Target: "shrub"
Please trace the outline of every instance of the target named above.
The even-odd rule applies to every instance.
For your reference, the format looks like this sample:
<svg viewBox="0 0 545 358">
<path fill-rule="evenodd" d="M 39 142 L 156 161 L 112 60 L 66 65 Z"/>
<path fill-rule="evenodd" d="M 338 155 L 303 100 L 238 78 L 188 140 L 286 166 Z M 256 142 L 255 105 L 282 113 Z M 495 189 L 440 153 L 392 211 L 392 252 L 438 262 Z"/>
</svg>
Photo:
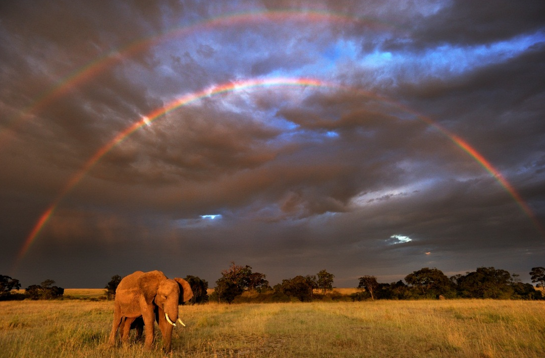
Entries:
<svg viewBox="0 0 545 358">
<path fill-rule="evenodd" d="M 62 298 L 64 292 L 64 288 L 52 285 L 56 282 L 49 279 L 41 283 L 41 285 L 32 285 L 26 288 L 26 296 L 31 299 L 36 300 L 42 299 L 45 300 L 55 299 Z"/>
</svg>

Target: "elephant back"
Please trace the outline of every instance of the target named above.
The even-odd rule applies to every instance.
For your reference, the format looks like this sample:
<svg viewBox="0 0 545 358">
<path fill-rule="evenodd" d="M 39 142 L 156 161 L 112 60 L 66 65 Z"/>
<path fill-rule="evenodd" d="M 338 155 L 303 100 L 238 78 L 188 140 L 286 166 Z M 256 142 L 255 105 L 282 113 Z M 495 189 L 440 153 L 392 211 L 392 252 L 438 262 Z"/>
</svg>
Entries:
<svg viewBox="0 0 545 358">
<path fill-rule="evenodd" d="M 137 271 L 133 273 L 126 276 L 122 279 L 117 287 L 116 291 L 122 290 L 133 289 L 137 287 L 138 285 L 138 279 L 145 273 L 141 271 Z"/>
<path fill-rule="evenodd" d="M 155 270 L 149 272 L 137 271 L 124 277 L 120 282 L 116 290 L 117 293 L 124 291 L 129 292 L 133 293 L 128 295 L 144 296 L 147 303 L 151 303 L 156 294 L 160 282 L 167 279 L 163 272 Z M 116 299 L 122 296 L 116 294 Z"/>
<path fill-rule="evenodd" d="M 160 271 L 156 270 L 154 271 L 146 272 L 139 276 L 137 282 L 140 293 L 144 296 L 146 302 L 149 304 L 151 303 L 157 294 L 157 292 L 159 285 L 162 281 L 167 280 L 167 277 Z"/>
</svg>

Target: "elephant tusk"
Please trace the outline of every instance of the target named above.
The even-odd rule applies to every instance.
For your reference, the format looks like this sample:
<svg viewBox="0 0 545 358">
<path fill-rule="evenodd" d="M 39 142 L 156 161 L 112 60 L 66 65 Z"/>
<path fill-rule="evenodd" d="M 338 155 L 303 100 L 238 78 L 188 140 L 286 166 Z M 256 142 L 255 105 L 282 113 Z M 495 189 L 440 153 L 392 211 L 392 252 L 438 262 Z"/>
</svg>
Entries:
<svg viewBox="0 0 545 358">
<path fill-rule="evenodd" d="M 173 322 L 172 322 L 167 313 L 165 313 L 166 321 L 167 319 L 168 323 L 175 327 L 176 327 L 176 324 Z"/>
<path fill-rule="evenodd" d="M 177 321 L 178 322 L 183 326 L 185 327 L 186 326 L 179 317 Z"/>
</svg>

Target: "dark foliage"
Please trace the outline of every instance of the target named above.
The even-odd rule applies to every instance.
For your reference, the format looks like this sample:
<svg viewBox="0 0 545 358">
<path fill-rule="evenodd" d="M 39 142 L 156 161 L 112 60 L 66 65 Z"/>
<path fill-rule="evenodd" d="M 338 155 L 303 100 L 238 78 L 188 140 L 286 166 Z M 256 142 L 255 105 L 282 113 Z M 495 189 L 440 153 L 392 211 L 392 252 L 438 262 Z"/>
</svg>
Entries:
<svg viewBox="0 0 545 358">
<path fill-rule="evenodd" d="M 297 276 L 291 279 L 284 279 L 280 285 L 276 285 L 274 289 L 284 294 L 284 295 L 297 298 L 300 302 L 307 302 L 312 301 L 313 295 L 313 291 L 317 286 L 316 282 L 315 277 L 311 276 Z"/>
<path fill-rule="evenodd" d="M 452 283 L 446 275 L 442 271 L 435 268 L 430 269 L 426 267 L 412 273 L 406 276 L 405 280 L 411 289 L 414 296 L 425 298 L 436 298 L 440 295 L 454 297 L 455 295 L 455 291 Z"/>
<path fill-rule="evenodd" d="M 533 285 L 521 282 L 516 274 L 511 275 L 508 271 L 491 267 L 481 267 L 472 272 L 468 272 L 464 275 L 459 274 L 449 278 L 439 269 L 426 267 L 413 272 L 405 277 L 405 282 L 401 280 L 390 283 L 378 283 L 376 277 L 367 275 L 359 277 L 359 283 L 358 288 L 362 290 L 349 296 L 344 296 L 338 293 L 324 293 L 333 288 L 333 275 L 322 269 L 317 275 L 297 276 L 285 280 L 271 288 L 265 279 L 265 275 L 257 273 L 252 273 L 250 266 L 238 266 L 233 263 L 229 269 L 222 272 L 222 277 L 216 282 L 217 286 L 210 299 L 231 303 L 258 302 L 292 302 L 296 301 L 307 302 L 315 300 L 328 301 L 350 300 L 355 301 L 382 299 L 395 300 L 422 299 L 480 298 L 537 300 L 543 298 L 542 292 L 536 290 Z M 545 267 L 532 268 L 531 274 L 533 282 L 538 282 L 538 286 L 542 286 L 545 282 Z"/>
<path fill-rule="evenodd" d="M 358 287 L 366 290 L 351 295 L 352 300 L 357 301 L 371 299 L 418 299 L 425 298 L 429 299 L 446 298 L 483 298 L 506 299 L 542 299 L 542 293 L 538 291 L 530 284 L 518 282 L 517 275 L 511 275 L 508 271 L 489 267 L 480 267 L 474 272 L 469 272 L 464 275 L 459 274 L 448 278 L 439 270 L 435 268 L 424 268 L 407 275 L 405 279 L 407 285 L 402 280 L 390 284 L 373 281 L 374 276 L 362 276 Z M 534 268 L 531 273 L 539 277 L 539 268 Z"/>
<path fill-rule="evenodd" d="M 222 277 L 216 281 L 216 287 L 213 298 L 218 300 L 218 302 L 225 301 L 231 304 L 235 298 L 248 290 L 253 290 L 260 291 L 269 287 L 269 284 L 264 274 L 252 272 L 252 267 L 247 265 L 245 266 L 239 266 L 232 262 L 230 268 L 222 271 Z"/>
<path fill-rule="evenodd" d="M 543 267 L 535 267 L 530 270 L 531 279 L 533 283 L 537 283 L 537 287 L 545 288 L 545 268 Z"/>
<path fill-rule="evenodd" d="M 47 300 L 61 298 L 64 293 L 64 288 L 52 285 L 56 282 L 49 279 L 41 283 L 41 285 L 32 285 L 26 288 L 26 296 L 31 299 L 36 300 L 40 299 Z"/>
<path fill-rule="evenodd" d="M 208 283 L 207 281 L 196 276 L 188 275 L 185 279 L 190 285 L 193 292 L 193 296 L 189 302 L 191 304 L 199 304 L 206 303 L 210 300 L 207 293 L 208 287 Z"/>
<path fill-rule="evenodd" d="M 321 290 L 323 295 L 324 293 L 325 295 L 326 291 L 332 291 L 333 289 L 334 275 L 328 272 L 324 269 L 319 272 L 318 271 L 316 283 L 317 283 L 317 288 Z"/>
<path fill-rule="evenodd" d="M 216 286 L 214 298 L 217 298 L 218 302 L 224 301 L 228 303 L 232 303 L 235 298 L 245 292 L 236 284 L 223 278 L 221 278 L 216 281 Z"/>
<path fill-rule="evenodd" d="M 122 279 L 122 277 L 118 275 L 114 275 L 105 287 L 106 291 L 106 295 L 108 300 L 112 300 L 116 298 L 115 297 L 116 290 L 119 284 Z"/>
<path fill-rule="evenodd" d="M 497 269 L 493 267 L 480 267 L 474 272 L 467 273 L 465 276 L 461 276 L 457 281 L 457 288 L 459 297 L 474 298 L 484 298 L 507 299 L 511 298 L 514 294 L 513 281 L 509 272 L 505 270 Z"/>
<path fill-rule="evenodd" d="M 378 289 L 379 285 L 377 281 L 375 276 L 372 276 L 367 275 L 360 277 L 359 280 L 358 288 L 363 288 L 368 295 L 370 295 L 371 299 L 374 300 L 375 298 L 375 294 Z"/>
<path fill-rule="evenodd" d="M 0 300 L 6 300 L 11 299 L 15 297 L 15 295 L 13 295 L 12 290 L 19 290 L 21 286 L 19 280 L 12 278 L 9 276 L 0 275 Z"/>
<path fill-rule="evenodd" d="M 514 294 L 511 298 L 531 300 L 542 299 L 542 292 L 540 291 L 535 290 L 535 289 L 532 284 L 526 283 L 517 282 L 512 284 L 514 290 Z"/>
</svg>

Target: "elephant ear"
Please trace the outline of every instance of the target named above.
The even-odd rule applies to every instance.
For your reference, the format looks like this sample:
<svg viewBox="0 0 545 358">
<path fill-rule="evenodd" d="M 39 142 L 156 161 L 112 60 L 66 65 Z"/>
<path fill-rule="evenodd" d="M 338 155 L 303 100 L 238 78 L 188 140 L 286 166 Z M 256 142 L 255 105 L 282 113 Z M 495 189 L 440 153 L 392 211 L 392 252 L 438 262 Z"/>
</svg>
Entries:
<svg viewBox="0 0 545 358">
<path fill-rule="evenodd" d="M 179 278 L 174 278 L 174 279 L 180 286 L 181 293 L 179 299 L 179 305 L 183 302 L 188 302 L 193 296 L 193 292 L 190 285 L 186 280 Z"/>
<path fill-rule="evenodd" d="M 167 279 L 165 275 L 160 271 L 151 271 L 143 274 L 138 280 L 138 286 L 142 295 L 143 295 L 147 304 L 151 304 L 151 303 L 157 294 L 157 292 L 160 282 Z"/>
</svg>

